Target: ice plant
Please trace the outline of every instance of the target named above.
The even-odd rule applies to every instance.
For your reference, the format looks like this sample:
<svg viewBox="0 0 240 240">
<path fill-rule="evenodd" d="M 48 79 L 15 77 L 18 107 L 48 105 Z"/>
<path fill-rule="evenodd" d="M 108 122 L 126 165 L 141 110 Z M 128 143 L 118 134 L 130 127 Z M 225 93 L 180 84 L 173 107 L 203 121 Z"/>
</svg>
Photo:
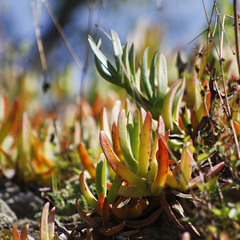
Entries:
<svg viewBox="0 0 240 240">
<path fill-rule="evenodd" d="M 54 207 L 49 211 L 49 207 L 50 203 L 48 201 L 44 206 L 41 214 L 40 229 L 40 240 L 48 240 L 59 239 L 54 236 L 55 235 L 54 230 L 54 225 L 55 211 L 55 207 Z"/>
<path fill-rule="evenodd" d="M 152 116 L 150 112 L 147 113 L 143 123 L 141 124 L 139 115 L 135 113 L 134 124 L 132 122 L 132 117 L 129 112 L 128 121 L 125 116 L 125 110 L 122 110 L 119 114 L 117 126 L 113 124 L 113 132 L 119 137 L 113 136 L 113 149 L 108 141 L 104 132 L 100 131 L 100 142 L 104 153 L 111 167 L 118 177 L 127 183 L 127 185 L 121 185 L 118 194 L 123 196 L 132 197 L 138 197 L 156 195 L 160 195 L 167 182 L 176 188 L 185 189 L 187 184 L 183 181 L 177 182 L 173 174 L 170 174 L 171 170 L 169 168 L 169 159 L 167 145 L 169 130 L 165 135 L 165 127 L 163 119 L 159 117 L 158 125 L 153 144 L 151 144 L 152 136 Z M 183 160 L 181 165 L 185 167 L 184 172 L 191 175 L 192 165 Z M 183 151 L 184 156 L 191 160 L 191 157 L 186 156 L 185 151 Z"/>
<path fill-rule="evenodd" d="M 143 55 L 141 66 L 136 69 L 134 48 L 133 44 L 129 50 L 127 43 L 123 48 L 116 32 L 112 30 L 111 33 L 111 37 L 115 60 L 115 68 L 100 50 L 101 40 L 96 44 L 93 39 L 89 36 L 89 43 L 95 55 L 95 61 L 97 69 L 101 76 L 108 81 L 125 89 L 130 96 L 141 106 L 147 111 L 151 112 L 153 118 L 157 120 L 161 114 L 166 124 L 167 129 L 173 130 L 177 128 L 180 105 L 184 92 L 185 82 L 184 78 L 178 80 L 168 91 L 168 81 L 166 60 L 163 54 L 155 53 L 152 60 L 150 69 L 148 69 L 148 49 L 146 49 Z"/>
<path fill-rule="evenodd" d="M 27 240 L 27 234 L 29 226 L 27 223 L 23 228 L 20 237 L 17 230 L 14 226 L 12 230 L 13 236 L 13 240 Z"/>
</svg>

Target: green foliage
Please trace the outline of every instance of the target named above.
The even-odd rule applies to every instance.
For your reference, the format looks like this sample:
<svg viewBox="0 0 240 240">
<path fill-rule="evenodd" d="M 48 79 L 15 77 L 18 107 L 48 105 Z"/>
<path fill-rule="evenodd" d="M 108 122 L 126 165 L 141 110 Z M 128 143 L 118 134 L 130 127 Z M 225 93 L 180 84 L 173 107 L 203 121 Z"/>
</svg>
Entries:
<svg viewBox="0 0 240 240">
<path fill-rule="evenodd" d="M 148 68 L 148 50 L 147 48 L 143 54 L 141 66 L 142 67 L 136 68 L 134 46 L 133 44 L 129 50 L 127 43 L 123 48 L 119 38 L 115 31 L 111 30 L 111 38 L 113 47 L 115 62 L 115 68 L 101 51 L 100 49 L 101 41 L 96 44 L 93 39 L 89 36 L 89 43 L 95 55 L 95 62 L 98 71 L 103 78 L 112 83 L 125 89 L 127 92 L 137 104 L 141 106 L 147 111 L 150 111 L 156 121 L 161 114 L 165 122 L 166 126 L 172 130 L 178 126 L 178 115 L 185 85 L 185 80 L 181 79 L 167 92 L 168 83 L 166 59 L 162 54 L 155 53 L 151 62 L 150 71 Z"/>
</svg>

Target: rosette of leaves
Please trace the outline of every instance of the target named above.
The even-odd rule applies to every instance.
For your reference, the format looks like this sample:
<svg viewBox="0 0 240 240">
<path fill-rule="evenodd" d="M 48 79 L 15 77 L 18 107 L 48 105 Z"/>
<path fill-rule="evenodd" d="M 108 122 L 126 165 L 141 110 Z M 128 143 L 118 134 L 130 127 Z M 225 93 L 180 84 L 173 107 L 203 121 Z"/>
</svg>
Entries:
<svg viewBox="0 0 240 240">
<path fill-rule="evenodd" d="M 224 163 L 218 164 L 206 173 L 199 177 L 192 178 L 193 153 L 193 148 L 191 139 L 186 140 L 183 146 L 180 160 L 174 161 L 169 159 L 168 139 L 170 131 L 165 132 L 165 125 L 163 119 L 159 117 L 156 131 L 152 129 L 153 122 L 151 113 L 137 110 L 133 114 L 130 112 L 126 115 L 125 109 L 119 113 L 117 123 L 113 123 L 111 143 L 104 131 L 100 131 L 100 141 L 103 151 L 95 169 L 89 157 L 86 156 L 84 165 L 89 173 L 95 181 L 96 191 L 96 196 L 90 189 L 83 171 L 80 176 L 80 189 L 90 206 L 96 209 L 103 219 L 103 223 L 109 219 L 109 214 L 114 214 L 118 219 L 127 220 L 125 224 L 130 227 L 139 227 L 140 222 L 128 219 L 137 218 L 150 209 L 149 200 L 145 200 L 149 197 L 156 200 L 160 206 L 151 216 L 151 221 L 155 221 L 163 209 L 167 215 L 178 227 L 182 228 L 182 226 L 176 218 L 171 209 L 165 197 L 165 190 L 166 188 L 184 192 L 191 188 L 201 185 L 204 177 L 208 177 L 213 174 L 218 172 L 223 167 Z M 115 175 L 112 182 L 108 182 L 107 172 L 107 161 Z M 125 198 L 135 200 L 135 205 L 126 207 L 118 207 L 125 204 L 120 200 Z M 86 218 L 90 225 L 91 220 L 87 218 L 80 208 L 78 208 L 81 218 Z M 150 218 L 146 218 L 141 224 L 146 225 L 150 223 Z M 99 226 L 92 224 L 92 226 L 99 232 Z M 124 227 L 124 224 L 115 227 L 119 230 Z"/>
<path fill-rule="evenodd" d="M 115 67 L 100 50 L 101 40 L 96 44 L 90 35 L 88 38 L 89 43 L 95 55 L 95 63 L 98 71 L 103 78 L 112 83 L 125 89 L 130 96 L 141 106 L 147 111 L 151 112 L 154 119 L 158 120 L 160 114 L 163 118 L 167 129 L 174 130 L 178 123 L 179 110 L 184 91 L 185 81 L 184 79 L 180 79 L 173 84 L 168 91 L 168 81 L 166 60 L 163 54 L 156 52 L 152 59 L 150 69 L 148 67 L 148 47 L 145 51 L 142 58 L 142 62 L 139 67 L 136 67 L 135 58 L 134 45 L 132 45 L 129 50 L 128 44 L 122 47 L 120 40 L 116 32 L 112 30 L 111 33 L 111 39 L 113 47 L 115 62 Z"/>
<path fill-rule="evenodd" d="M 98 196 L 102 193 L 103 197 L 107 196 L 110 203 L 113 203 L 118 195 L 129 197 L 158 196 L 162 194 L 163 189 L 167 186 L 178 191 L 185 191 L 201 183 L 201 177 L 190 178 L 192 174 L 193 154 L 193 147 L 191 139 L 185 141 L 183 146 L 180 160 L 169 160 L 169 154 L 168 139 L 170 131 L 165 132 L 165 123 L 160 115 L 156 132 L 152 132 L 152 116 L 150 112 L 140 111 L 136 110 L 133 117 L 130 111 L 127 117 L 124 109 L 119 114 L 117 124 L 113 122 L 112 133 L 112 143 L 110 143 L 104 131 L 100 131 L 100 143 L 104 154 L 101 154 L 96 169 L 82 143 L 79 147 L 81 158 L 86 169 L 95 181 Z M 80 176 L 80 184 L 82 192 L 92 207 L 97 208 L 97 199 L 91 202 L 94 197 L 87 186 L 83 172 Z M 111 168 L 116 173 L 113 183 L 107 183 L 106 170 L 106 163 L 105 156 Z M 223 167 L 223 162 L 213 167 L 210 172 L 206 172 L 206 177 L 217 172 Z M 176 165 L 173 167 L 169 166 Z"/>
</svg>

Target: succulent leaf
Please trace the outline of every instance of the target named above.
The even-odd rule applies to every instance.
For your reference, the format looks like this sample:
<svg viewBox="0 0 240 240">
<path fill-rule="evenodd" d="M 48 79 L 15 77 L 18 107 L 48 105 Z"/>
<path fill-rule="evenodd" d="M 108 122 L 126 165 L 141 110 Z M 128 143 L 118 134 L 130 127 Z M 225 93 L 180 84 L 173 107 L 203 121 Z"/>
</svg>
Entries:
<svg viewBox="0 0 240 240">
<path fill-rule="evenodd" d="M 80 143 L 79 148 L 79 152 L 82 163 L 84 166 L 84 167 L 89 173 L 92 178 L 94 178 L 96 173 L 96 169 L 86 149 L 82 143 Z"/>
<path fill-rule="evenodd" d="M 98 47 L 95 43 L 91 36 L 88 36 L 88 41 L 95 55 L 97 60 L 97 64 L 101 69 L 104 73 L 105 74 L 109 77 L 114 77 L 113 80 L 118 75 L 117 72 L 113 66 L 107 59 L 105 55 L 103 54 L 99 48 L 101 44 L 99 40 L 99 42 Z M 115 80 L 114 84 L 116 82 Z"/>
<path fill-rule="evenodd" d="M 99 198 L 100 194 L 101 192 L 103 196 L 103 198 L 105 198 L 107 190 L 107 185 L 106 168 L 106 160 L 104 155 L 103 152 L 100 156 L 99 160 L 97 164 L 96 171 L 96 175 L 95 179 L 96 191 Z"/>
<path fill-rule="evenodd" d="M 158 85 L 157 90 L 157 99 L 163 101 L 164 98 L 167 92 L 168 81 L 167 70 L 167 66 L 165 56 L 162 54 L 158 54 L 156 61 L 156 65 L 155 72 L 156 77 L 155 77 L 157 81 Z"/>
<path fill-rule="evenodd" d="M 83 195 L 90 206 L 96 209 L 97 209 L 98 202 L 94 195 L 92 193 L 88 186 L 88 184 L 87 184 L 84 172 L 83 171 L 80 175 L 79 180 L 80 185 L 80 189 Z"/>
<path fill-rule="evenodd" d="M 103 130 L 106 134 L 108 138 L 108 139 L 111 143 L 111 133 L 109 124 L 107 112 L 106 107 L 103 107 L 103 108 L 100 115 L 100 130 Z"/>
<path fill-rule="evenodd" d="M 192 166 L 193 152 L 193 148 L 191 140 L 183 147 L 183 149 L 180 162 L 179 165 L 180 169 L 179 173 L 181 176 L 180 184 L 182 185 L 183 189 L 187 189 L 189 180 L 190 180 L 192 172 Z"/>
<path fill-rule="evenodd" d="M 152 116 L 150 112 L 148 112 L 146 117 L 142 128 L 141 131 L 140 143 L 139 150 L 138 169 L 137 174 L 145 178 L 147 177 L 148 168 L 149 164 L 150 153 L 151 149 L 151 144 L 152 126 Z"/>
<path fill-rule="evenodd" d="M 133 155 L 127 135 L 126 123 L 125 110 L 122 110 L 119 114 L 117 128 L 118 126 L 118 131 L 119 141 L 122 153 L 127 163 L 132 171 L 135 172 L 137 171 L 137 162 Z"/>
<path fill-rule="evenodd" d="M 40 224 L 40 240 L 49 240 L 48 224 L 48 220 L 49 208 L 50 204 L 48 201 L 44 206 L 42 210 Z"/>
<path fill-rule="evenodd" d="M 114 202 L 118 195 L 118 193 L 123 181 L 118 175 L 115 175 L 115 177 L 113 181 L 112 185 L 108 193 L 107 197 L 109 204 L 112 204 Z"/>
<path fill-rule="evenodd" d="M 164 99 L 162 110 L 162 116 L 163 118 L 167 129 L 173 130 L 174 125 L 173 124 L 173 116 L 172 111 L 173 101 L 176 93 L 182 83 L 183 80 L 181 79 L 179 79 L 176 83 L 175 82 L 169 91 Z"/>
<path fill-rule="evenodd" d="M 48 228 L 49 240 L 54 240 L 54 229 L 55 223 L 54 225 L 55 215 L 55 207 L 54 207 L 50 210 L 48 218 Z"/>
<path fill-rule="evenodd" d="M 115 172 L 121 179 L 125 181 L 129 184 L 136 187 L 143 189 L 147 188 L 146 187 L 146 180 L 140 177 L 130 170 L 124 165 L 122 163 L 112 149 L 109 144 L 105 135 L 103 131 L 101 131 L 100 134 L 100 143 L 102 147 L 104 153 L 110 165 Z"/>
<path fill-rule="evenodd" d="M 152 90 L 152 86 L 150 82 L 148 70 L 148 54 L 149 48 L 148 48 L 144 51 L 142 59 L 141 71 L 141 74 L 144 90 L 146 94 L 148 99 L 151 100 L 153 99 L 155 89 L 153 88 Z"/>
<path fill-rule="evenodd" d="M 135 55 L 134 46 L 132 43 L 129 53 L 129 64 L 131 73 L 134 77 L 135 73 Z"/>
<path fill-rule="evenodd" d="M 158 169 L 156 178 L 153 183 L 151 187 L 151 190 L 154 195 L 160 195 L 165 184 L 168 174 L 168 161 L 169 163 L 168 151 L 167 146 L 168 134 L 165 136 L 161 134 L 158 137 L 158 143 L 159 149 L 158 147 L 157 155 Z"/>
</svg>

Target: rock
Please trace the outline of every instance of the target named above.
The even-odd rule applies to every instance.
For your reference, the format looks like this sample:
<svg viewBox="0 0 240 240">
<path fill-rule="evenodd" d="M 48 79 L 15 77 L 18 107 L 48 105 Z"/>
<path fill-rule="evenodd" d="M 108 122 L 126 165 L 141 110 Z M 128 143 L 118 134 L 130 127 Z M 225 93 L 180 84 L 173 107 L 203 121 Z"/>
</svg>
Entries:
<svg viewBox="0 0 240 240">
<path fill-rule="evenodd" d="M 6 203 L 6 202 L 1 199 L 0 200 L 0 225 L 2 228 L 5 227 L 10 226 L 8 225 L 17 220 L 17 218 L 15 214 Z"/>
<path fill-rule="evenodd" d="M 44 204 L 44 200 L 39 197 L 33 193 L 28 191 L 26 192 L 20 191 L 20 188 L 12 182 L 8 181 L 1 185 L 0 190 L 0 198 L 2 198 L 15 213 L 18 218 L 24 218 L 35 219 L 35 214 L 41 212 L 42 208 Z"/>
</svg>

